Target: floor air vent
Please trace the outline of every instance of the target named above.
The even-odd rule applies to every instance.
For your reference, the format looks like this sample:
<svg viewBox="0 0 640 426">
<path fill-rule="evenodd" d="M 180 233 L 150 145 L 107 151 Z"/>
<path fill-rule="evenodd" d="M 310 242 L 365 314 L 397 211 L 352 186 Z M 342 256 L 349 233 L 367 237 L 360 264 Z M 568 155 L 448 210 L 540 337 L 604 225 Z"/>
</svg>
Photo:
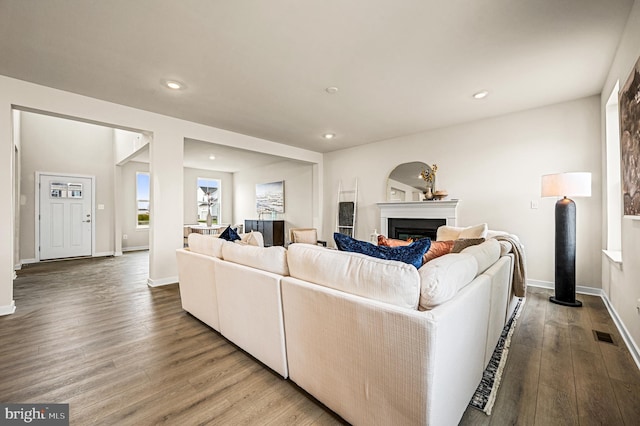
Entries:
<svg viewBox="0 0 640 426">
<path fill-rule="evenodd" d="M 594 333 L 595 340 L 602 342 L 611 344 L 616 345 L 613 339 L 611 334 L 609 333 L 596 330 L 593 330 L 593 335 Z"/>
</svg>

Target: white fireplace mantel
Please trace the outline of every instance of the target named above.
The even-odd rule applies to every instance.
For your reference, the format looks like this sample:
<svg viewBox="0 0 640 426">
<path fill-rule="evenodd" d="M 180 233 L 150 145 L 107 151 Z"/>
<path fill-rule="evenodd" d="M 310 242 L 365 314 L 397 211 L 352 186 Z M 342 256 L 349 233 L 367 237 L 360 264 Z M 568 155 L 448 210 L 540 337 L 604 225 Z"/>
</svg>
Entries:
<svg viewBox="0 0 640 426">
<path fill-rule="evenodd" d="M 457 198 L 450 200 L 428 201 L 402 202 L 381 202 L 377 204 L 380 209 L 381 224 L 380 228 L 383 235 L 388 235 L 388 218 L 395 218 L 437 219 L 445 219 L 448 226 L 456 226 L 457 208 L 459 201 Z"/>
</svg>

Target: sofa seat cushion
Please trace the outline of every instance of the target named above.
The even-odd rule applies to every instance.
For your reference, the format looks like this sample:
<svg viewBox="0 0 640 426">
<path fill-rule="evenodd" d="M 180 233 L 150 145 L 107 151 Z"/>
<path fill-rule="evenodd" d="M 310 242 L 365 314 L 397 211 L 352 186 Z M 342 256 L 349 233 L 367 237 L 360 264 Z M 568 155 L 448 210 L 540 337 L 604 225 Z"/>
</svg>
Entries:
<svg viewBox="0 0 640 426">
<path fill-rule="evenodd" d="M 453 298 L 458 292 L 472 281 L 477 275 L 478 267 L 478 263 L 474 255 L 467 253 L 451 253 L 432 260 L 421 267 L 418 271 L 421 280 L 419 309 L 424 310 L 431 309 Z"/>
<path fill-rule="evenodd" d="M 188 246 L 190 251 L 195 253 L 212 256 L 218 258 L 222 258 L 222 247 L 225 242 L 226 241 L 212 235 L 204 235 L 196 233 L 192 233 L 188 235 Z"/>
<path fill-rule="evenodd" d="M 283 247 L 279 246 L 267 247 L 261 247 L 250 245 L 242 245 L 229 242 L 226 242 L 222 247 L 222 258 L 227 261 L 266 271 L 285 276 L 289 275 L 289 270 L 287 260 L 287 250 Z"/>
<path fill-rule="evenodd" d="M 289 246 L 288 258 L 290 275 L 295 278 L 352 294 L 396 305 L 405 308 L 416 309 L 418 305 L 420 286 L 420 279 L 417 269 L 411 265 L 397 261 L 380 259 L 357 253 L 337 251 L 317 246 L 301 244 L 293 244 Z"/>
</svg>

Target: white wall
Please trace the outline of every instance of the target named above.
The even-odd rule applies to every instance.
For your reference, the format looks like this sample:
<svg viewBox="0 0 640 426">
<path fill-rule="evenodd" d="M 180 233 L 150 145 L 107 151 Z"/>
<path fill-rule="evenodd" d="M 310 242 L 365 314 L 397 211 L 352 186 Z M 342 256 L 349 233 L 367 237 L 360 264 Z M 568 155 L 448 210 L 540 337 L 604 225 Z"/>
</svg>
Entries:
<svg viewBox="0 0 640 426">
<path fill-rule="evenodd" d="M 600 288 L 601 195 L 599 96 L 583 99 L 389 140 L 326 154 L 324 161 L 325 185 L 324 238 L 330 238 L 335 227 L 335 208 L 338 183 L 342 179 L 343 188 L 350 189 L 357 177 L 360 191 L 356 237 L 366 240 L 374 229 L 380 229 L 378 202 L 385 201 L 386 178 L 397 164 L 414 161 L 438 165 L 436 189 L 447 189 L 450 198 L 459 198 L 458 225 L 465 226 L 486 222 L 491 229 L 507 230 L 518 235 L 525 244 L 529 279 L 549 283 L 554 281 L 554 199 L 540 199 L 541 175 L 550 173 L 569 171 L 584 171 L 593 173 L 593 197 L 577 199 L 577 285 Z M 530 209 L 531 200 L 539 201 L 539 209 Z"/>
<path fill-rule="evenodd" d="M 190 224 L 197 223 L 198 219 L 197 198 L 197 179 L 202 178 L 219 179 L 221 183 L 220 195 L 221 213 L 220 223 L 233 223 L 233 203 L 234 183 L 233 174 L 225 172 L 223 172 L 191 168 L 184 167 L 184 224 Z"/>
<path fill-rule="evenodd" d="M 285 219 L 285 240 L 288 241 L 288 228 L 314 227 L 313 198 L 313 168 L 311 164 L 293 161 L 285 161 L 258 168 L 234 173 L 234 223 L 244 223 L 244 219 L 258 219 L 255 196 L 256 184 L 280 181 L 284 181 L 285 197 L 285 212 L 278 215 L 278 219 Z"/>
<path fill-rule="evenodd" d="M 114 155 L 116 164 L 121 164 L 126 160 L 135 154 L 150 142 L 150 137 L 137 132 L 133 132 L 120 129 L 114 129 Z"/>
<path fill-rule="evenodd" d="M 21 197 L 26 203 L 21 206 L 20 229 L 20 250 L 21 260 L 31 261 L 36 258 L 35 241 L 35 199 L 37 195 L 35 187 L 35 173 L 39 171 L 63 174 L 72 174 L 94 176 L 96 188 L 94 196 L 95 204 L 104 204 L 105 210 L 95 210 L 96 236 L 95 249 L 97 254 L 114 254 L 114 217 L 113 160 L 113 130 L 109 128 L 30 112 L 21 112 Z"/>
<path fill-rule="evenodd" d="M 637 257 L 640 252 L 640 220 L 633 220 L 624 218 L 622 222 L 622 268 L 610 262 L 606 256 L 602 255 L 602 274 L 603 286 L 612 305 L 627 329 L 636 346 L 636 352 L 640 341 L 640 311 L 635 307 L 640 301 L 640 262 Z M 623 86 L 640 55 L 640 2 L 635 2 L 631 12 L 621 41 L 605 84 L 602 93 L 607 94 L 611 93 L 617 81 Z M 605 122 L 607 96 L 603 96 L 601 103 L 602 124 Z M 601 140 L 603 153 L 606 152 L 606 138 L 603 130 Z M 605 204 L 602 208 L 602 213 L 606 220 L 607 208 Z M 606 162 L 602 161 L 603 175 L 606 176 Z M 606 248 L 606 234 L 602 240 L 602 248 Z"/>
</svg>

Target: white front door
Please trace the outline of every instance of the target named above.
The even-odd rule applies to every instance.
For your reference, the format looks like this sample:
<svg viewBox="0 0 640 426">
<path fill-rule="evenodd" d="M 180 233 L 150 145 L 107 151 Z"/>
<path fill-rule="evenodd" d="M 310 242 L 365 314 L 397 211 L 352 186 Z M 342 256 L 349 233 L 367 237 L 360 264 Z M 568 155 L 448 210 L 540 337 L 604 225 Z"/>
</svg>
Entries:
<svg viewBox="0 0 640 426">
<path fill-rule="evenodd" d="M 89 177 L 80 177 L 45 174 L 39 174 L 39 226 L 40 260 L 85 256 L 92 256 L 92 213 L 93 197 L 92 193 L 93 179 Z"/>
</svg>

